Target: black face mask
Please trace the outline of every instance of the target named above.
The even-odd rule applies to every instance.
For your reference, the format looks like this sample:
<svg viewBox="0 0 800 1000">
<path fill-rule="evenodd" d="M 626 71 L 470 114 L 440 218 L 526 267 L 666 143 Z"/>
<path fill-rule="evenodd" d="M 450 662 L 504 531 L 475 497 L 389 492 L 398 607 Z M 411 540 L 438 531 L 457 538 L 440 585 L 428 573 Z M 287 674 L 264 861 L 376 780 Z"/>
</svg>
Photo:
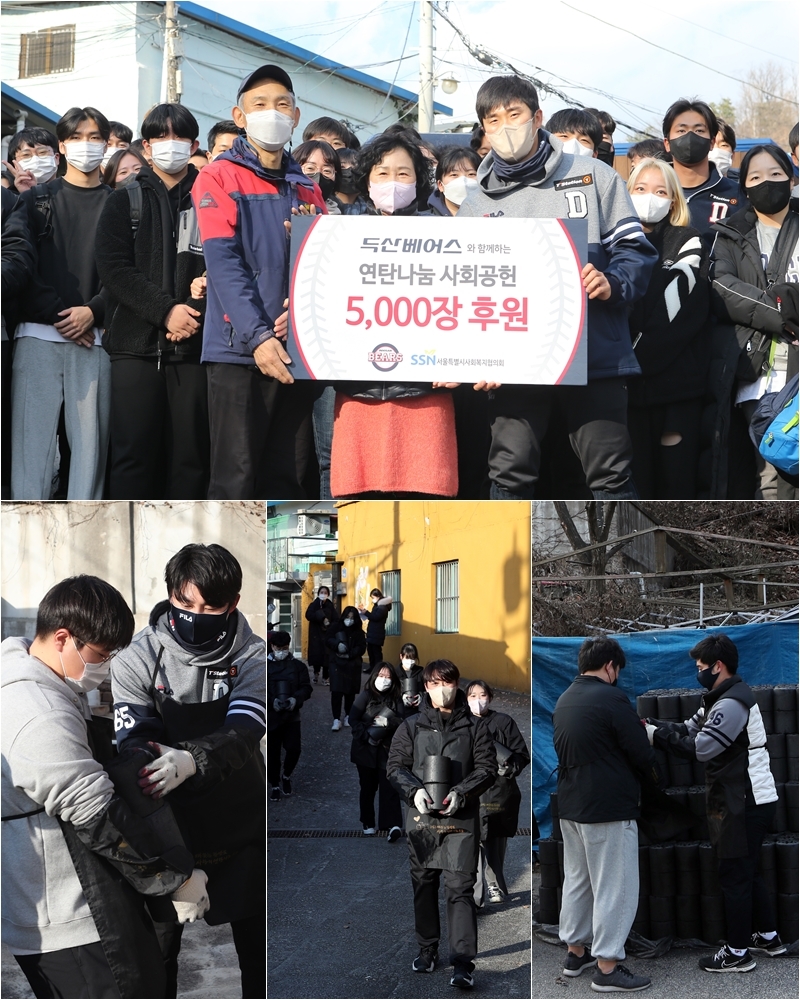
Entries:
<svg viewBox="0 0 800 1000">
<path fill-rule="evenodd" d="M 327 200 L 333 197 L 335 193 L 335 180 L 322 175 L 318 182 L 323 198 Z"/>
<path fill-rule="evenodd" d="M 713 665 L 711 666 L 697 671 L 697 682 L 710 691 L 713 687 L 717 679 L 717 676 L 713 674 Z"/>
<path fill-rule="evenodd" d="M 699 163 L 707 157 L 711 147 L 711 139 L 700 136 L 692 131 L 681 136 L 669 139 L 670 151 L 677 162 L 683 165 L 690 165 Z"/>
<path fill-rule="evenodd" d="M 350 167 L 346 167 L 341 169 L 341 181 L 338 189 L 340 193 L 349 195 L 358 193 L 354 178 L 354 168 Z"/>
<path fill-rule="evenodd" d="M 598 152 L 597 159 L 613 167 L 614 163 L 615 152 L 613 144 L 604 140 L 599 145 L 597 151 Z"/>
<path fill-rule="evenodd" d="M 791 195 L 792 182 L 790 178 L 783 181 L 776 181 L 766 180 L 751 187 L 746 188 L 745 192 L 753 208 L 766 215 L 772 215 L 781 211 L 788 205 Z"/>
<path fill-rule="evenodd" d="M 190 612 L 169 603 L 168 624 L 179 643 L 186 648 L 198 651 L 208 651 L 222 646 L 229 637 L 231 611 L 221 614 L 203 614 Z"/>
</svg>

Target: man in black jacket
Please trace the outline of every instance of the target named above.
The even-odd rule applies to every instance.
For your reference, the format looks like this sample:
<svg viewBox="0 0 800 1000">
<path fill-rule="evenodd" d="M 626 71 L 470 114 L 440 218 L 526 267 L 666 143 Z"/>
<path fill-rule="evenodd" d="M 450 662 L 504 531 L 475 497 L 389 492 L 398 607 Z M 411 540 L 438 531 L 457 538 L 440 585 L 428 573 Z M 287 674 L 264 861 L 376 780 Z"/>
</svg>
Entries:
<svg viewBox="0 0 800 1000">
<path fill-rule="evenodd" d="M 555 746 L 559 762 L 558 794 L 559 814 L 564 843 L 564 879 L 559 937 L 569 946 L 563 974 L 577 977 L 587 968 L 597 966 L 591 987 L 598 992 L 628 992 L 648 988 L 651 979 L 633 974 L 618 962 L 625 958 L 625 942 L 635 917 L 638 901 L 638 826 L 641 781 L 658 787 L 659 780 L 654 755 L 646 733 L 626 695 L 615 688 L 620 670 L 625 664 L 625 655 L 616 640 L 605 637 L 584 642 L 578 654 L 579 675 L 558 700 L 553 717 Z"/>
<path fill-rule="evenodd" d="M 440 873 L 444 875 L 450 953 L 449 960 L 454 968 L 451 985 L 468 990 L 475 984 L 472 975 L 477 949 L 477 918 L 473 895 L 480 839 L 479 798 L 493 783 L 497 772 L 496 750 L 485 723 L 470 712 L 465 694 L 458 689 L 459 670 L 452 662 L 443 659 L 430 662 L 423 671 L 426 691 L 419 714 L 403 721 L 392 740 L 387 765 L 387 775 L 407 804 L 406 823 L 414 897 L 415 931 L 421 951 L 411 966 L 416 973 L 432 972 L 437 961 L 440 932 L 438 897 Z M 442 802 L 444 809 L 432 809 L 434 802 L 423 782 L 427 758 L 443 757 L 449 760 L 450 788 Z"/>
<path fill-rule="evenodd" d="M 143 167 L 133 182 L 111 193 L 97 228 L 96 251 L 98 272 L 115 306 L 102 343 L 111 360 L 111 460 L 110 499 L 206 499 L 210 458 L 206 372 L 199 363 L 202 345 L 201 316 L 205 302 L 192 298 L 191 284 L 206 269 L 190 191 L 198 172 L 188 160 L 198 146 L 198 122 L 181 104 L 160 104 L 150 111 L 140 127 L 145 151 L 152 160 L 152 167 Z M 140 219 L 135 218 L 138 203 Z"/>
<path fill-rule="evenodd" d="M 270 787 L 270 801 L 279 801 L 282 795 L 292 795 L 292 784 L 290 778 L 299 760 L 301 752 L 301 728 L 300 709 L 313 693 L 306 664 L 291 655 L 291 637 L 288 632 L 276 631 L 269 634 L 270 651 L 267 658 L 267 776 Z M 283 751 L 285 755 L 282 767 L 281 756 Z"/>
</svg>

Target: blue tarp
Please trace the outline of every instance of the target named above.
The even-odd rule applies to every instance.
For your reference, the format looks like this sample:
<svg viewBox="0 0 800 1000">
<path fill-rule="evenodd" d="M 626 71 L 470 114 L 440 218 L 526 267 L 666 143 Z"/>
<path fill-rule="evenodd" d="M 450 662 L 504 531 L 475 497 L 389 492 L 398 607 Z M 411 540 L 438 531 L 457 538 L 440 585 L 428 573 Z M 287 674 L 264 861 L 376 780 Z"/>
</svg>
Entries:
<svg viewBox="0 0 800 1000">
<path fill-rule="evenodd" d="M 577 674 L 577 653 L 584 639 L 534 637 L 532 645 L 532 754 L 532 804 L 542 837 L 548 837 L 552 829 L 548 796 L 556 789 L 557 758 L 553 744 L 552 714 L 557 700 Z M 637 696 L 653 688 L 700 688 L 696 681 L 696 667 L 687 654 L 699 640 L 711 634 L 711 630 L 681 628 L 615 635 L 625 654 L 627 666 L 621 671 L 618 684 L 634 702 Z M 798 679 L 798 622 L 785 621 L 718 628 L 712 632 L 724 632 L 735 642 L 739 651 L 739 673 L 748 684 L 796 684 Z"/>
</svg>

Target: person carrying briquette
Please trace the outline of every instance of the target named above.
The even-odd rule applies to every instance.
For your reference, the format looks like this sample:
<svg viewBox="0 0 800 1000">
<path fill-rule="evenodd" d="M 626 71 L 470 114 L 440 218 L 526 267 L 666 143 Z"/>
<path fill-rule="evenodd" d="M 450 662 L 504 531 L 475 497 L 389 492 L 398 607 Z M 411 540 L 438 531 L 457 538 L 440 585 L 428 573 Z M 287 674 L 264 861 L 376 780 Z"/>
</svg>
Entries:
<svg viewBox="0 0 800 1000">
<path fill-rule="evenodd" d="M 259 744 L 266 730 L 266 652 L 264 640 L 254 634 L 238 606 L 242 585 L 242 569 L 237 559 L 222 545 L 189 543 L 168 561 L 165 573 L 167 599 L 154 606 L 147 627 L 137 634 L 119 659 L 112 681 L 115 727 L 119 746 L 142 746 L 158 753 L 157 759 L 141 769 L 139 780 L 144 796 L 168 797 L 189 846 L 208 872 L 211 907 L 205 919 L 210 926 L 230 923 L 242 978 L 242 997 L 265 997 L 265 888 L 266 794 L 265 765 Z M 174 925 L 162 927 L 162 942 L 171 988 L 176 989 L 181 928 Z"/>
<path fill-rule="evenodd" d="M 738 673 L 738 648 L 729 637 L 722 633 L 705 636 L 688 654 L 696 662 L 698 683 L 706 689 L 700 709 L 682 724 L 647 719 L 647 735 L 653 746 L 685 758 L 701 761 L 705 765 L 707 811 L 710 839 L 717 853 L 720 886 L 724 897 L 728 940 L 714 955 L 700 959 L 698 967 L 707 972 L 749 972 L 757 966 L 750 952 L 755 951 L 774 957 L 787 951 L 776 930 L 774 910 L 759 868 L 761 845 L 775 817 L 778 796 L 770 765 L 765 727 L 754 694 Z"/>
<path fill-rule="evenodd" d="M 275 631 L 268 634 L 269 650 L 267 661 L 267 776 L 270 787 L 270 801 L 279 801 L 281 796 L 291 796 L 293 788 L 291 778 L 301 754 L 301 726 L 300 709 L 313 692 L 306 664 L 294 657 L 291 651 L 291 635 L 284 631 Z"/>
<path fill-rule="evenodd" d="M 480 795 L 494 783 L 498 767 L 494 745 L 486 723 L 470 712 L 464 692 L 459 690 L 459 669 L 452 661 L 440 659 L 429 662 L 424 671 L 425 693 L 418 714 L 403 721 L 392 740 L 387 763 L 387 775 L 406 803 L 406 825 L 414 903 L 415 933 L 420 949 L 411 966 L 415 973 L 432 973 L 437 963 L 440 934 L 439 885 L 443 877 L 448 923 L 449 963 L 454 967 L 450 982 L 455 988 L 472 989 L 477 951 L 477 913 L 473 895 L 480 845 Z"/>
</svg>

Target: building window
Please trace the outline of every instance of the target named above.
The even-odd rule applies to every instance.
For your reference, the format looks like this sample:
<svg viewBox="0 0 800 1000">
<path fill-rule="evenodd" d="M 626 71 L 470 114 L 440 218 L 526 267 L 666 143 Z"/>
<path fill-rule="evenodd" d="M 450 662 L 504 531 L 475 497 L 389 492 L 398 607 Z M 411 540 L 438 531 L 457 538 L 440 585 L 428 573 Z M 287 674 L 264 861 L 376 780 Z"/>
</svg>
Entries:
<svg viewBox="0 0 800 1000">
<path fill-rule="evenodd" d="M 75 25 L 66 25 L 20 35 L 19 79 L 71 71 L 74 70 Z"/>
<path fill-rule="evenodd" d="M 436 633 L 457 633 L 459 629 L 459 613 L 458 560 L 435 564 L 436 568 Z"/>
<path fill-rule="evenodd" d="M 401 597 L 400 582 L 400 571 L 389 571 L 380 573 L 380 588 L 385 597 L 391 597 L 393 603 L 386 624 L 386 636 L 397 636 L 401 635 L 400 602 Z"/>
</svg>

